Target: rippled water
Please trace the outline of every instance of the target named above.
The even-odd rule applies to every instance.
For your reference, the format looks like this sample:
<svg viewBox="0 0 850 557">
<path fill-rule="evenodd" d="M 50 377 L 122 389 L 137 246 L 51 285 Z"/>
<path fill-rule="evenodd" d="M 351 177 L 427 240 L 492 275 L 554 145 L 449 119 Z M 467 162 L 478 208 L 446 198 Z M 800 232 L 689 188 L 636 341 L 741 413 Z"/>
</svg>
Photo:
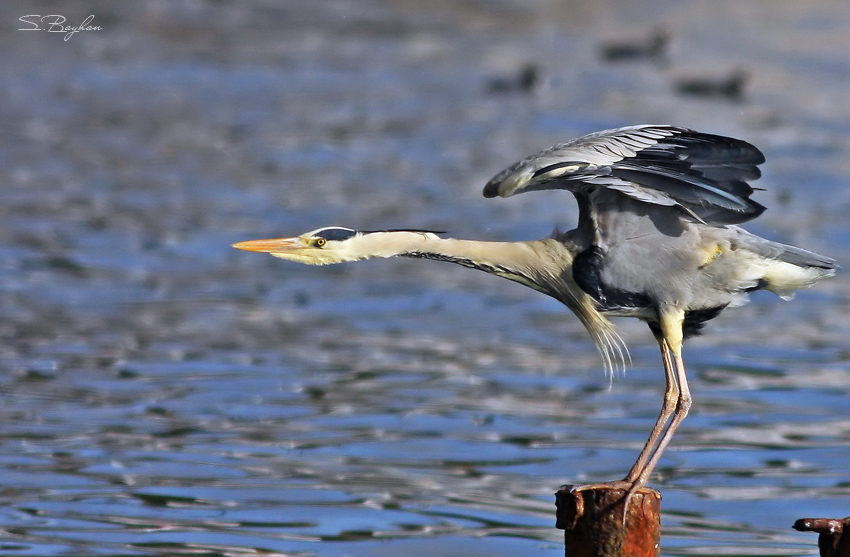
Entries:
<svg viewBox="0 0 850 557">
<path fill-rule="evenodd" d="M 621 322 L 634 361 L 625 376 L 610 379 L 576 318 L 552 300 L 497 278 L 428 261 L 379 261 L 332 268 L 304 267 L 230 249 L 234 241 L 302 232 L 325 225 L 429 228 L 480 239 L 532 239 L 575 224 L 570 195 L 542 194 L 501 201 L 480 198 L 481 186 L 496 170 L 537 149 L 593 130 L 642 122 L 666 122 L 742 137 L 760 146 L 768 157 L 758 199 L 771 209 L 749 229 L 847 261 L 848 170 L 850 6 L 843 2 L 604 2 L 292 1 L 91 3 L 85 8 L 5 2 L 3 31 L 0 164 L 0 555 L 561 555 L 563 534 L 554 528 L 554 492 L 563 483 L 616 479 L 628 470 L 656 417 L 664 385 L 656 348 L 643 324 Z M 816 537 L 789 529 L 798 517 L 850 515 L 850 352 L 847 345 L 850 286 L 844 273 L 787 303 L 766 295 L 717 319 L 685 349 L 696 404 L 651 482 L 663 492 L 665 555 L 815 555 Z M 601 45 L 624 36 L 643 40 L 662 26 L 672 39 L 664 59 L 603 62 Z M 697 76 L 721 79 L 742 68 L 750 76 L 741 98 L 690 97 L 677 92 L 676 82 Z M 103 29 L 72 35 L 16 31 L 18 16 L 62 12 L 71 24 L 92 14 Z M 528 63 L 538 64 L 541 81 L 530 91 L 511 87 Z"/>
</svg>

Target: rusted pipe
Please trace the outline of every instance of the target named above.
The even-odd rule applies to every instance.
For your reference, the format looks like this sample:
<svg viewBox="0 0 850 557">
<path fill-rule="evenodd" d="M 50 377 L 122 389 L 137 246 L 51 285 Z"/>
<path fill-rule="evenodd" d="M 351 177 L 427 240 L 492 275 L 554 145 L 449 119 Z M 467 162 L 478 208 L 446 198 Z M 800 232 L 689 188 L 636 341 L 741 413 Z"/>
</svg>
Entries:
<svg viewBox="0 0 850 557">
<path fill-rule="evenodd" d="M 819 533 L 818 541 L 818 545 L 821 557 L 850 557 L 850 516 L 843 519 L 810 518 L 806 519 L 799 519 L 794 523 L 793 528 L 799 531 L 813 531 Z"/>
<path fill-rule="evenodd" d="M 661 494 L 657 490 L 644 487 L 634 492 L 628 499 L 628 510 L 624 509 L 628 493 L 626 489 L 602 485 L 589 487 L 565 486 L 556 493 L 557 519 L 556 527 L 565 530 L 565 557 L 660 557 L 660 506 Z"/>
</svg>

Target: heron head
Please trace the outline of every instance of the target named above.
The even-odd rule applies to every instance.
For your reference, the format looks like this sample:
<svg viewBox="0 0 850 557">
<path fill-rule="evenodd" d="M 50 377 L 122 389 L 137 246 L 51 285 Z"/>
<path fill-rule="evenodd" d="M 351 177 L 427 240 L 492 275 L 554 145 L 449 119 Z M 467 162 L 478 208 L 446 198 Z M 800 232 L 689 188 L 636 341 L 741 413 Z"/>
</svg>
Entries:
<svg viewBox="0 0 850 557">
<path fill-rule="evenodd" d="M 390 257 L 415 251 L 427 241 L 437 239 L 436 232 L 421 230 L 396 230 L 362 231 L 336 226 L 319 228 L 296 237 L 247 241 L 233 244 L 235 248 L 250 251 L 269 253 L 273 256 L 311 265 L 324 265 L 347 262 L 376 257 Z"/>
<path fill-rule="evenodd" d="M 356 238 L 363 236 L 360 232 L 347 228 L 335 226 L 321 228 L 292 238 L 282 238 L 253 240 L 236 243 L 232 247 L 243 250 L 268 253 L 275 257 L 312 265 L 325 265 L 362 259 L 364 255 L 358 255 Z"/>
</svg>

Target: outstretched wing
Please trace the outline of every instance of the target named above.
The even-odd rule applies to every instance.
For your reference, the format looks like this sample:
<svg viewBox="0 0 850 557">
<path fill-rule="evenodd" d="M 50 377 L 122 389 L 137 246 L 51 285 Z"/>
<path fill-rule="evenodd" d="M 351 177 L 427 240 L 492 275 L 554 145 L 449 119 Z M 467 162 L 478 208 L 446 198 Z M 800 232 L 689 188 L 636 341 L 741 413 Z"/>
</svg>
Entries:
<svg viewBox="0 0 850 557">
<path fill-rule="evenodd" d="M 676 206 L 705 223 L 727 224 L 740 223 L 755 218 L 766 209 L 748 197 L 755 191 L 746 182 L 760 178 L 758 165 L 764 162 L 763 154 L 750 143 L 727 137 L 702 133 L 685 128 L 663 125 L 639 125 L 599 132 L 557 145 L 529 157 L 502 171 L 487 183 L 484 189 L 485 197 L 506 197 L 526 191 L 553 189 L 564 189 L 580 194 L 596 187 L 614 190 L 642 202 L 665 206 Z"/>
</svg>

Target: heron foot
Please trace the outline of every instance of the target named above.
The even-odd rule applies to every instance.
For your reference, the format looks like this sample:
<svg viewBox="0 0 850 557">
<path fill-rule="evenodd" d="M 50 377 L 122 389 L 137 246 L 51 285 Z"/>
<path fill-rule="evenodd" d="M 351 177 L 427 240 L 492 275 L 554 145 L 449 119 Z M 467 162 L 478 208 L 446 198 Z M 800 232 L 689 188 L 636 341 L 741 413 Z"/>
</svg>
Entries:
<svg viewBox="0 0 850 557">
<path fill-rule="evenodd" d="M 599 490 L 610 491 L 620 491 L 624 492 L 623 497 L 621 500 L 623 505 L 622 525 L 625 526 L 630 503 L 634 494 L 644 487 L 645 481 L 638 480 L 632 481 L 625 479 L 606 482 L 569 486 L 571 493 Z"/>
</svg>

